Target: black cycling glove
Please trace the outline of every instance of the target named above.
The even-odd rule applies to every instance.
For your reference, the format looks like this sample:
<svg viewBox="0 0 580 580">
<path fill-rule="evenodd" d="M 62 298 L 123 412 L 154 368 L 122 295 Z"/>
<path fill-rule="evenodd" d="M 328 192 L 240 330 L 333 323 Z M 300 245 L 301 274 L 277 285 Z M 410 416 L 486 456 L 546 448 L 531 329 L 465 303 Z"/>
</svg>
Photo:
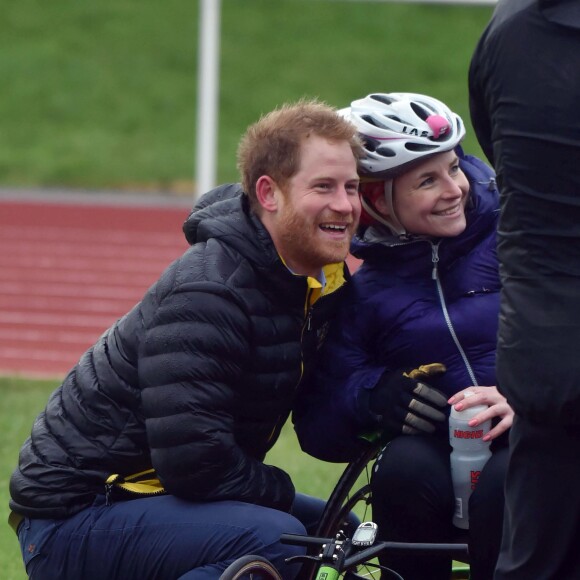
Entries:
<svg viewBox="0 0 580 580">
<path fill-rule="evenodd" d="M 400 370 L 386 373 L 382 375 L 377 384 L 369 393 L 369 408 L 372 412 L 381 417 L 380 426 L 386 434 L 412 434 L 431 433 L 435 431 L 434 422 L 444 422 L 447 415 L 439 409 L 447 407 L 447 397 L 436 389 L 428 385 L 425 381 L 431 377 L 439 376 L 447 370 L 442 363 L 433 363 L 411 370 Z"/>
</svg>

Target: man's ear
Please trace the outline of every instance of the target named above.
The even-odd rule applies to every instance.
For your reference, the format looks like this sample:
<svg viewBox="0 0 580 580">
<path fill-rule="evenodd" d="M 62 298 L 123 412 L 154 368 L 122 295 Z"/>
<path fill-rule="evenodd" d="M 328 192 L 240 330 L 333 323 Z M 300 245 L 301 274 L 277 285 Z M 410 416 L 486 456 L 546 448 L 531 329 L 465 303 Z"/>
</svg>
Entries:
<svg viewBox="0 0 580 580">
<path fill-rule="evenodd" d="M 278 198 L 277 193 L 279 189 L 275 181 L 270 177 L 266 175 L 262 175 L 256 182 L 256 195 L 258 202 L 263 209 L 268 212 L 275 212 L 278 208 Z"/>
</svg>

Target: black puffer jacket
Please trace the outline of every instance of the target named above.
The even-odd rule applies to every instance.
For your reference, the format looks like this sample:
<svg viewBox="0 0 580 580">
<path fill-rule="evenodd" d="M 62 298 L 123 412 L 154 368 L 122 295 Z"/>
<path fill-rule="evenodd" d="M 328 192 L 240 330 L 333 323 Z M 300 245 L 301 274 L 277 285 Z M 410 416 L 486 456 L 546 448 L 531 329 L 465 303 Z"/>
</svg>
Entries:
<svg viewBox="0 0 580 580">
<path fill-rule="evenodd" d="M 326 292 L 311 308 L 305 308 L 309 287 L 307 278 L 291 274 L 281 261 L 266 230 L 249 209 L 238 185 L 227 185 L 206 194 L 183 226 L 191 248 L 168 268 L 134 308 L 107 331 L 82 358 L 51 397 L 44 412 L 40 414 L 20 454 L 19 464 L 10 481 L 11 509 L 25 515 L 44 518 L 64 518 L 91 504 L 96 495 L 104 493 L 106 477 L 114 473 L 126 475 L 153 467 L 167 492 L 191 500 L 233 499 L 288 510 L 293 500 L 295 490 L 287 473 L 263 463 L 264 456 L 276 440 L 325 331 L 327 321 L 338 305 L 342 291 Z M 344 281 L 342 264 L 334 280 L 337 291 Z"/>
<path fill-rule="evenodd" d="M 497 356 L 498 385 L 517 415 L 543 425 L 580 425 L 580 358 L 577 351 L 580 339 L 580 114 L 580 2 L 576 0 L 499 0 L 491 20 L 477 45 L 470 65 L 469 80 L 471 120 L 481 146 L 497 172 L 501 208 L 498 232 L 498 250 L 502 284 Z"/>
</svg>

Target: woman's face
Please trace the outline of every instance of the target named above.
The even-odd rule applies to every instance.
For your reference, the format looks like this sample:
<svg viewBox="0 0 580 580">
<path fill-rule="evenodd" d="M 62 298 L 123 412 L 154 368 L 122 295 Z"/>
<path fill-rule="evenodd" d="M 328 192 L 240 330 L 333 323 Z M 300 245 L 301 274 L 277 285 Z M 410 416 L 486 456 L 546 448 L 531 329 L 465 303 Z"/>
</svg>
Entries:
<svg viewBox="0 0 580 580">
<path fill-rule="evenodd" d="M 436 237 L 452 237 L 461 234 L 467 225 L 464 210 L 469 190 L 469 184 L 465 174 L 461 171 L 456 153 L 450 150 L 430 158 L 423 163 L 395 179 L 393 183 L 393 206 L 398 219 L 409 233 L 426 235 Z"/>
</svg>

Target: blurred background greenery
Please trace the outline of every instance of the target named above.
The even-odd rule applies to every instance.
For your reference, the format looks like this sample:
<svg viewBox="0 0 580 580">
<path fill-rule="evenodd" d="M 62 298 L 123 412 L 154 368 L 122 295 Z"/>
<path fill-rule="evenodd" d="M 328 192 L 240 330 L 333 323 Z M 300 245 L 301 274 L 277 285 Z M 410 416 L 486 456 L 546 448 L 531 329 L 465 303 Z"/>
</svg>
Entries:
<svg viewBox="0 0 580 580">
<path fill-rule="evenodd" d="M 3 0 L 0 24 L 0 137 L 0 187 L 64 187 L 90 189 L 121 189 L 192 196 L 194 190 L 198 29 L 198 3 L 178 0 L 101 0 L 97 3 L 81 0 Z M 218 158 L 218 182 L 236 181 L 235 154 L 238 141 L 246 126 L 277 105 L 303 97 L 317 97 L 340 108 L 371 92 L 409 91 L 427 93 L 444 101 L 464 118 L 469 131 L 464 144 L 471 153 L 481 153 L 468 123 L 467 72 L 472 51 L 491 14 L 491 6 L 426 5 L 358 0 L 222 0 Z M 18 450 L 56 383 L 0 378 L 3 405 L 0 410 L 0 426 L 4 435 L 0 448 L 0 519 L 7 518 L 8 478 L 17 460 Z M 344 466 L 324 464 L 301 454 L 289 425 L 267 460 L 289 470 L 299 490 L 326 498 Z M 5 580 L 25 579 L 14 533 L 5 525 L 0 527 L 0 569 Z"/>
<path fill-rule="evenodd" d="M 25 580 L 26 576 L 21 558 L 17 539 L 12 529 L 7 525 L 9 493 L 8 484 L 10 476 L 17 462 L 19 449 L 30 432 L 35 417 L 43 409 L 50 394 L 60 383 L 55 380 L 49 381 L 29 380 L 21 378 L 0 377 L 0 391 L 2 395 L 2 405 L 0 405 L 0 429 L 4 436 L 0 440 L 0 579 L 5 580 Z M 320 497 L 328 497 L 345 465 L 324 463 L 300 452 L 291 424 L 289 422 L 283 430 L 281 437 L 267 458 L 267 463 L 280 466 L 291 475 L 296 487 L 299 491 Z M 359 517 L 363 517 L 365 513 L 359 511 Z"/>
<path fill-rule="evenodd" d="M 84 0 L 4 0 L 0 31 L 0 73 L 3 83 L 0 99 L 0 186 L 126 189 L 191 194 L 195 175 L 196 101 L 199 2 L 175 0 L 101 0 L 98 4 Z M 408 91 L 427 93 L 439 98 L 463 116 L 468 128 L 467 71 L 472 50 L 491 13 L 491 6 L 442 5 L 356 0 L 222 0 L 218 158 L 218 182 L 236 181 L 235 152 L 240 135 L 250 123 L 279 104 L 306 96 L 319 98 L 340 107 L 371 92 Z M 480 153 L 471 130 L 464 143 L 470 152 Z"/>
<path fill-rule="evenodd" d="M 0 377 L 0 391 L 2 395 L 2 405 L 0 405 L 0 426 L 3 436 L 0 440 L 0 579 L 5 580 L 25 580 L 27 576 L 25 572 L 16 535 L 7 523 L 8 515 L 9 488 L 8 484 L 10 476 L 17 462 L 20 447 L 30 432 L 34 418 L 44 408 L 49 394 L 58 384 L 54 381 L 29 380 L 18 378 Z"/>
</svg>

